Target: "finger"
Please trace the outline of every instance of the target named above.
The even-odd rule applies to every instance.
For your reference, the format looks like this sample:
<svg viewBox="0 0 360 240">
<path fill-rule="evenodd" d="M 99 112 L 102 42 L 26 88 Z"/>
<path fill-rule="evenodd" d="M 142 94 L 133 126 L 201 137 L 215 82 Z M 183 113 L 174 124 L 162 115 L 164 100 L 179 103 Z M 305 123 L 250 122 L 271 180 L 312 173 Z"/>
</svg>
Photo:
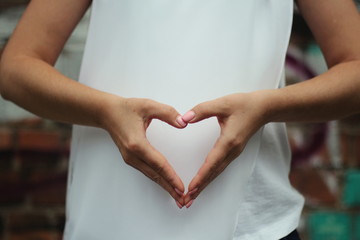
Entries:
<svg viewBox="0 0 360 240">
<path fill-rule="evenodd" d="M 179 202 L 182 207 L 184 203 L 183 195 L 178 193 L 174 188 L 168 181 L 164 179 L 164 177 L 157 172 L 151 167 L 143 160 L 138 158 L 138 157 L 134 155 L 129 158 L 131 158 L 132 166 L 141 172 L 146 176 L 159 185 L 171 195 L 174 200 Z"/>
<path fill-rule="evenodd" d="M 220 99 L 216 99 L 210 101 L 204 102 L 197 105 L 189 111 L 182 116 L 183 121 L 186 123 L 195 123 L 214 116 L 218 117 L 222 117 L 226 115 L 228 113 L 227 112 L 224 105 L 223 106 Z"/>
<path fill-rule="evenodd" d="M 192 200 L 196 198 L 207 185 L 211 182 L 210 179 L 213 179 L 212 175 L 218 173 L 218 168 L 222 165 L 222 161 L 226 158 L 230 150 L 229 145 L 224 137 L 220 137 L 215 144 L 213 149 L 209 153 L 204 163 L 200 168 L 196 175 L 192 180 L 189 185 L 188 189 L 188 193 L 185 197 L 185 204 Z"/>
<path fill-rule="evenodd" d="M 184 200 L 184 206 L 185 204 L 187 208 L 191 206 L 193 200 L 196 199 L 201 192 L 217 177 L 227 168 L 236 157 L 240 154 L 238 150 L 236 149 L 234 149 L 225 159 L 221 161 L 220 165 L 216 168 L 216 170 L 212 172 L 209 176 L 199 188 L 201 190 L 197 191 L 193 191 L 193 192 L 189 198 Z"/>
<path fill-rule="evenodd" d="M 159 152 L 145 139 L 141 140 L 143 141 L 138 141 L 140 145 L 134 153 L 138 159 L 142 159 L 145 164 L 149 166 L 152 170 L 164 179 L 171 187 L 171 192 L 177 192 L 175 189 L 182 193 L 184 192 L 184 186 L 180 178 L 172 167 L 163 155 Z M 165 189 L 168 190 L 170 189 Z"/>
<path fill-rule="evenodd" d="M 155 118 L 165 122 L 174 127 L 178 128 L 182 128 L 186 127 L 187 123 L 184 122 L 180 114 L 172 107 L 168 105 L 156 102 L 157 101 L 149 101 L 147 108 L 147 113 L 149 118 Z"/>
<path fill-rule="evenodd" d="M 223 128 L 220 136 L 216 142 L 213 148 L 209 153 L 204 163 L 199 170 L 197 174 L 189 184 L 189 193 L 193 193 L 185 197 L 185 204 L 191 199 L 196 198 L 201 191 L 215 178 L 243 151 L 244 145 L 243 139 L 237 136 L 235 131 L 227 125 Z M 194 189 L 198 189 L 195 192 Z"/>
</svg>

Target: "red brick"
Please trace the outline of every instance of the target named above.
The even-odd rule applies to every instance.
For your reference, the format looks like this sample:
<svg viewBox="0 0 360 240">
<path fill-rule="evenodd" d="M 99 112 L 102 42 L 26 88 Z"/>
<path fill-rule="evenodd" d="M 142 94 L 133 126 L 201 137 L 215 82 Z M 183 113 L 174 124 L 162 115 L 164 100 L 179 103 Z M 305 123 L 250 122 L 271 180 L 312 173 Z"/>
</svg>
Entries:
<svg viewBox="0 0 360 240">
<path fill-rule="evenodd" d="M 61 137 L 61 133 L 57 131 L 45 131 L 25 130 L 21 130 L 18 134 L 18 138 L 17 151 L 16 155 L 21 163 L 22 168 L 26 171 L 31 171 L 37 169 L 53 169 L 57 167 L 61 159 L 64 154 L 63 146 Z"/>
<path fill-rule="evenodd" d="M 30 230 L 37 229 L 46 229 L 53 228 L 55 225 L 54 219 L 51 218 L 48 214 L 40 213 L 27 212 L 23 213 L 24 212 L 19 212 L 17 213 L 13 213 L 8 216 L 8 222 L 9 230 L 12 232 L 17 232 Z"/>
<path fill-rule="evenodd" d="M 21 166 L 24 171 L 32 171 L 38 169 L 54 169 L 58 166 L 60 161 L 64 154 L 63 146 L 61 137 L 61 133 L 57 131 L 45 131 L 25 130 L 21 130 L 18 134 L 18 138 L 17 151 L 16 155 L 20 162 L 21 162 Z"/>
<path fill-rule="evenodd" d="M 296 168 L 291 170 L 290 175 L 290 180 L 292 184 L 298 191 L 304 195 L 307 204 L 313 206 L 325 205 L 328 206 L 334 206 L 337 202 L 337 197 L 330 190 L 326 184 L 321 176 L 320 172 L 316 169 L 302 167 L 304 168 Z"/>
<path fill-rule="evenodd" d="M 34 205 L 37 206 L 59 206 L 63 207 L 65 206 L 66 192 L 66 184 L 59 184 L 59 185 L 52 186 L 54 187 L 35 191 L 31 194 L 31 199 Z"/>
<path fill-rule="evenodd" d="M 57 131 L 47 131 L 25 130 L 19 130 L 18 135 L 18 139 L 17 146 L 18 150 L 22 151 L 26 150 L 35 151 L 57 151 L 61 149 L 62 145 L 61 138 L 61 134 Z"/>
<path fill-rule="evenodd" d="M 27 118 L 19 120 L 14 121 L 10 121 L 4 124 L 9 128 L 14 129 L 39 129 L 43 128 L 44 122 L 45 121 L 41 118 L 37 117 L 29 117 L 31 118 Z"/>
<path fill-rule="evenodd" d="M 17 158 L 21 165 L 21 169 L 25 176 L 26 175 L 33 173 L 32 172 L 40 170 L 56 171 L 61 162 L 62 156 L 64 154 L 57 152 L 45 152 L 27 151 L 23 151 L 19 153 L 17 153 Z"/>
<path fill-rule="evenodd" d="M 16 172 L 4 172 L 0 174 L 0 206 L 7 206 L 11 205 L 20 204 L 24 202 L 25 200 L 25 191 L 26 187 L 20 175 Z"/>
<path fill-rule="evenodd" d="M 63 206 L 63 208 L 65 204 L 66 188 L 67 176 L 66 172 L 60 173 L 55 173 L 51 174 L 44 172 L 36 172 L 31 175 L 28 180 L 29 187 L 29 195 L 32 202 L 35 206 Z"/>
<path fill-rule="evenodd" d="M 0 129 L 0 151 L 8 150 L 13 149 L 14 145 L 13 146 L 14 141 L 13 140 L 13 132 L 11 130 L 7 129 Z M 1 160 L 1 156 L 0 158 Z"/>
<path fill-rule="evenodd" d="M 59 224 L 57 220 L 56 216 L 45 214 L 47 213 L 14 213 L 9 216 L 7 223 L 8 223 L 9 239 L 14 240 L 29 240 L 33 239 L 40 240 L 56 240 L 61 239 L 62 231 L 59 230 Z"/>
</svg>

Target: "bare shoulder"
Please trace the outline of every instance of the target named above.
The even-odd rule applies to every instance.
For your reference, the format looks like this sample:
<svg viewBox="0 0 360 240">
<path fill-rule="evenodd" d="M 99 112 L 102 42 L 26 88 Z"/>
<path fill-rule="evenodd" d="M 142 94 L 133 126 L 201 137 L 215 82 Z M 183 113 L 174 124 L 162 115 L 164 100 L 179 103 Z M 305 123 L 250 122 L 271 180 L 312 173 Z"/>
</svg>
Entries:
<svg viewBox="0 0 360 240">
<path fill-rule="evenodd" d="M 338 63 L 346 61 L 356 60 L 360 60 L 360 16 L 355 4 L 352 0 L 298 0 L 297 3 L 302 14 L 307 22 L 322 50 L 324 54 L 329 66 L 332 66 Z"/>
<path fill-rule="evenodd" d="M 24 55 L 39 58 L 51 64 L 53 64 L 61 51 L 66 41 L 90 5 L 92 0 L 45 0 L 32 0 L 29 4 L 12 35 L 4 53 L 4 57 Z"/>
</svg>

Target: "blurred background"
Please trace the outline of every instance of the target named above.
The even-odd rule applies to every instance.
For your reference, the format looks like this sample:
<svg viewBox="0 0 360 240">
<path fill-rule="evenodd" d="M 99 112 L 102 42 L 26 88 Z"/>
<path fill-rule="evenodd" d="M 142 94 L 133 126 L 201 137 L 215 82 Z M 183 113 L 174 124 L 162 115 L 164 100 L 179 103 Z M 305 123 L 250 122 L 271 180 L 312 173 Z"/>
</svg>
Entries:
<svg viewBox="0 0 360 240">
<path fill-rule="evenodd" d="M 61 240 L 65 221 L 65 200 L 69 146 L 71 139 L 71 126 L 39 118 L 0 97 L 0 240 Z M 324 123 L 311 124 L 295 123 L 288 124 L 288 135 L 293 152 L 290 178 L 293 186 L 305 196 L 306 202 L 299 228 L 303 240 L 360 240 L 360 115 L 346 119 Z M 293 84 L 310 78 L 327 70 L 322 54 L 305 22 L 295 8 L 292 36 L 286 59 L 286 74 L 287 84 Z M 56 64 L 56 68 L 72 79 L 77 79 L 87 32 L 89 14 L 86 14 L 69 40 Z M 0 54 L 23 12 L 29 0 L 0 0 Z M 360 0 L 356 3 L 360 7 Z"/>
</svg>

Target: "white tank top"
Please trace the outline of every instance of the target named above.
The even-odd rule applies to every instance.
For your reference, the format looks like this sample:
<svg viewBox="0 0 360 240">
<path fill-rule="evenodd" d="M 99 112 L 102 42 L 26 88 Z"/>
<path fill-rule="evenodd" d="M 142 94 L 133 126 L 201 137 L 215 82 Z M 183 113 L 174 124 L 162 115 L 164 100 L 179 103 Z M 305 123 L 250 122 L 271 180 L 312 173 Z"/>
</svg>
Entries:
<svg viewBox="0 0 360 240">
<path fill-rule="evenodd" d="M 80 76 L 80 82 L 96 89 L 126 97 L 149 98 L 175 107 L 181 114 L 199 103 L 236 92 L 246 92 L 277 87 L 282 75 L 286 50 L 290 33 L 293 4 L 290 0 L 93 0 L 89 31 Z M 141 173 L 125 164 L 118 150 L 108 134 L 99 128 L 74 126 L 68 188 L 65 240 L 143 240 L 204 240 L 251 239 L 277 239 L 296 227 L 303 200 L 290 187 L 287 177 L 289 165 L 288 146 L 283 127 L 270 124 L 253 136 L 240 156 L 216 179 L 204 190 L 189 209 L 179 209 L 168 193 Z M 147 131 L 149 141 L 164 154 L 187 186 L 200 167 L 219 134 L 219 127 L 216 119 L 212 118 L 179 130 L 159 121 L 153 121 Z M 250 209 L 261 208 L 263 203 L 277 205 L 276 197 L 267 200 L 266 191 L 291 200 L 287 211 L 255 215 Z M 270 217 L 274 218 L 274 224 L 286 220 L 274 233 L 265 230 Z M 261 182 L 264 195 L 259 196 L 251 186 L 257 182 Z M 269 171 L 259 174 L 266 164 L 270 164 Z M 264 200 L 256 203 L 253 198 Z"/>
</svg>

